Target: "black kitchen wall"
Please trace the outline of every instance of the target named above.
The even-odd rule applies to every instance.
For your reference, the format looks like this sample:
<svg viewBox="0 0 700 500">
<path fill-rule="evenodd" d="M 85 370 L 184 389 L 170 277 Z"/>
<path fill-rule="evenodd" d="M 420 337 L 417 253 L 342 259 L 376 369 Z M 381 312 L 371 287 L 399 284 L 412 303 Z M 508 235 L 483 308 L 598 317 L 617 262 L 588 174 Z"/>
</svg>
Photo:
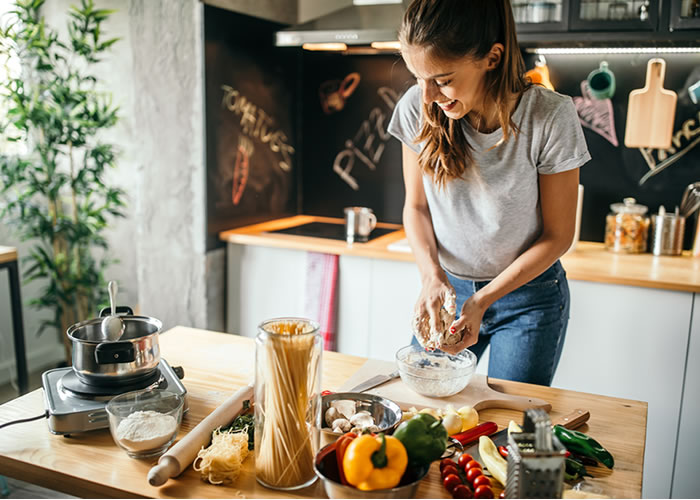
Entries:
<svg viewBox="0 0 700 500">
<path fill-rule="evenodd" d="M 302 210 L 305 214 L 343 217 L 343 208 L 347 206 L 366 206 L 372 208 L 381 222 L 401 223 L 401 214 L 404 198 L 400 143 L 385 131 L 397 100 L 412 83 L 411 76 L 397 55 L 347 55 L 325 52 L 305 52 L 303 58 L 303 80 L 302 95 L 303 107 L 302 128 L 303 148 L 301 153 L 303 187 Z"/>
<path fill-rule="evenodd" d="M 609 205 L 629 196 L 636 198 L 638 202 L 649 207 L 650 212 L 656 212 L 661 204 L 670 212 L 679 204 L 684 189 L 689 183 L 700 180 L 700 106 L 691 102 L 686 89 L 700 79 L 700 55 L 696 54 L 601 54 L 597 55 L 567 55 L 545 56 L 552 83 L 557 91 L 579 100 L 582 96 L 581 85 L 591 71 L 598 68 L 601 61 L 606 61 L 616 78 L 616 92 L 610 101 L 613 111 L 613 120 L 617 147 L 604 137 L 605 131 L 612 129 L 602 101 L 587 102 L 587 109 L 598 106 L 603 108 L 591 113 L 586 121 L 596 129 L 585 127 L 583 129 L 592 158 L 580 171 L 581 182 L 584 186 L 584 196 L 581 239 L 591 241 L 603 241 L 606 214 L 610 211 Z M 640 179 L 651 170 L 639 149 L 624 147 L 628 99 L 630 91 L 644 87 L 648 60 L 661 56 L 666 62 L 666 73 L 664 88 L 675 91 L 678 95 L 672 150 L 667 151 L 653 150 L 649 152 L 653 166 L 669 158 L 680 158 L 639 186 Z M 685 249 L 690 247 L 694 227 L 688 220 Z M 525 63 L 531 69 L 537 56 L 528 55 Z"/>
<path fill-rule="evenodd" d="M 298 213 L 297 125 L 295 121 L 300 115 L 297 100 L 300 51 L 284 51 L 273 46 L 274 35 L 283 25 L 205 5 L 205 52 L 207 168 L 207 250 L 223 244 L 218 239 L 219 231 Z"/>
</svg>

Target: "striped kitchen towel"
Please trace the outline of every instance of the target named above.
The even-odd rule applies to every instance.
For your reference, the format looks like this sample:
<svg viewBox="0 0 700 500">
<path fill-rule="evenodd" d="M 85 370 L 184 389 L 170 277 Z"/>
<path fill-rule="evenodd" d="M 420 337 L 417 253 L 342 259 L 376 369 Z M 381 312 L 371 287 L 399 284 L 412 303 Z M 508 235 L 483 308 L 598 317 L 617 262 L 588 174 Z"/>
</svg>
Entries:
<svg viewBox="0 0 700 500">
<path fill-rule="evenodd" d="M 305 316 L 318 322 L 320 326 L 320 331 L 324 340 L 324 350 L 334 350 L 336 345 L 336 315 L 337 309 L 336 304 L 339 260 L 339 256 L 335 255 L 308 251 L 304 303 Z"/>
</svg>

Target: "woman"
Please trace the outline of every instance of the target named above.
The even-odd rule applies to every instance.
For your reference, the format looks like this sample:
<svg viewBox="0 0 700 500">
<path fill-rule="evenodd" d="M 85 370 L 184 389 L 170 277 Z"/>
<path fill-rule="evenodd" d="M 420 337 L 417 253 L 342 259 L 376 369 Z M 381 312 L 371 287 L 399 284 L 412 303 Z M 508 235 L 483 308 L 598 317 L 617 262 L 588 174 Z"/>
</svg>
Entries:
<svg viewBox="0 0 700 500">
<path fill-rule="evenodd" d="M 479 357 L 490 343 L 489 376 L 550 386 L 561 353 L 569 316 L 569 293 L 565 273 L 558 259 L 570 247 L 574 233 L 579 167 L 590 159 L 572 99 L 532 84 L 523 77 L 525 68 L 518 44 L 509 0 L 414 0 L 405 14 L 399 36 L 403 60 L 418 82 L 398 102 L 388 130 L 403 142 L 403 167 L 406 195 L 402 219 L 421 275 L 422 289 L 415 308 L 416 316 L 428 319 L 431 329 L 438 330 L 440 309 L 450 295 L 456 292 L 457 317 L 448 329 L 458 338 L 454 345 L 440 345 L 443 350 L 454 354 L 468 347 Z"/>
</svg>

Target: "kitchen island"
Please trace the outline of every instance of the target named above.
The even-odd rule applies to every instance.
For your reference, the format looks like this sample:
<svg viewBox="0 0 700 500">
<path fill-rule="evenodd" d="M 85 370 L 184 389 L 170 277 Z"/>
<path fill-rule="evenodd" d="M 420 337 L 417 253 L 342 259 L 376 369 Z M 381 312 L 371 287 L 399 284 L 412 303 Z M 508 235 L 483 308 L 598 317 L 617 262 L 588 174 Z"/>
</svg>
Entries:
<svg viewBox="0 0 700 500">
<path fill-rule="evenodd" d="M 644 496 L 649 498 L 694 497 L 700 489 L 700 478 L 695 471 L 700 439 L 693 426 L 700 418 L 700 401 L 694 396 L 700 389 L 700 257 L 689 256 L 654 256 L 650 254 L 617 254 L 606 250 L 602 243 L 580 242 L 573 251 L 560 258 L 568 276 L 571 293 L 571 310 L 568 330 L 561 360 L 552 385 L 556 387 L 649 402 Z M 338 352 L 392 361 L 398 346 L 408 343 L 413 306 L 420 290 L 420 278 L 402 229 L 362 244 L 348 245 L 343 241 L 270 233 L 276 229 L 316 221 L 343 223 L 342 219 L 302 215 L 224 231 L 219 237 L 228 243 L 228 331 L 253 336 L 260 318 L 283 314 L 304 315 L 304 288 L 308 252 L 339 254 L 339 269 L 336 344 Z M 487 371 L 488 349 L 477 370 L 480 374 Z"/>
<path fill-rule="evenodd" d="M 218 498 L 254 497 L 291 498 L 326 497 L 319 482 L 307 488 L 292 492 L 282 492 L 263 488 L 254 479 L 254 456 L 247 458 L 240 476 L 232 487 L 217 487 L 201 481 L 198 474 L 190 467 L 179 478 L 170 480 L 161 488 L 150 487 L 146 479 L 147 473 L 156 460 L 137 460 L 129 458 L 114 442 L 107 429 L 65 437 L 50 434 L 45 420 L 14 425 L 0 430 L 0 473 L 81 497 Z M 578 408 L 588 409 L 592 417 L 580 430 L 594 436 L 615 456 L 615 468 L 611 470 L 597 467 L 590 468 L 595 477 L 586 480 L 585 490 L 615 498 L 640 498 L 641 492 L 647 409 L 647 403 L 512 382 L 492 380 L 494 388 L 509 394 L 540 398 L 552 404 L 552 419 Z M 182 327 L 176 327 L 160 335 L 162 355 L 172 366 L 183 366 L 185 374 L 183 382 L 188 392 L 189 411 L 183 419 L 179 439 L 238 389 L 251 381 L 254 375 L 254 342 L 244 337 Z M 335 390 L 366 362 L 365 358 L 325 351 L 323 361 L 323 389 Z M 42 393 L 40 389 L 0 406 L 0 423 L 41 414 L 44 409 Z M 419 488 L 417 496 L 421 498 L 451 498 L 442 486 L 436 461 Z M 491 409 L 480 412 L 480 421 L 493 420 L 502 428 L 511 420 L 521 421 L 523 415 L 512 410 Z"/>
</svg>

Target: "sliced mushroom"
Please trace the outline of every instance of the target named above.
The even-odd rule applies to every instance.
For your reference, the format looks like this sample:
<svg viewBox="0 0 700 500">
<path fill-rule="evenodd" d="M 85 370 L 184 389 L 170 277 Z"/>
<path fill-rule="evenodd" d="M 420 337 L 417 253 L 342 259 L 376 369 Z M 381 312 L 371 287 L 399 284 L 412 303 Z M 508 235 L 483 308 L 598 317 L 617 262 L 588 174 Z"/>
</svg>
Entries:
<svg viewBox="0 0 700 500">
<path fill-rule="evenodd" d="M 350 423 L 354 426 L 360 427 L 361 428 L 365 428 L 375 424 L 374 420 L 372 416 L 369 412 L 365 411 L 361 411 L 356 414 L 350 419 Z"/>
<path fill-rule="evenodd" d="M 332 427 L 333 422 L 337 419 L 342 417 L 342 416 L 338 410 L 334 407 L 331 407 L 326 410 L 324 418 L 326 423 L 328 427 Z"/>
<path fill-rule="evenodd" d="M 331 426 L 334 432 L 343 432 L 343 433 L 351 431 L 352 426 L 348 420 L 344 418 L 339 418 L 333 421 Z"/>
<path fill-rule="evenodd" d="M 348 400 L 340 400 L 336 401 L 333 401 L 329 404 L 339 412 L 348 420 L 349 420 L 355 415 L 356 411 L 356 405 L 354 401 Z"/>
</svg>

